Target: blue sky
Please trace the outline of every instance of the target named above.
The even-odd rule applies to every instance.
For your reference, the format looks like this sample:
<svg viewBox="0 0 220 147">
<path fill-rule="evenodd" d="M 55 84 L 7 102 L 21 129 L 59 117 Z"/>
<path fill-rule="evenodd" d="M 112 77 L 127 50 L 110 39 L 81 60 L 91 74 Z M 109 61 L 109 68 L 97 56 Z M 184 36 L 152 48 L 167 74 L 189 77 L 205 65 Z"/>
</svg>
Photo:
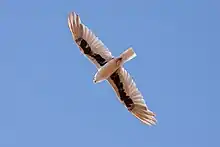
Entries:
<svg viewBox="0 0 220 147">
<path fill-rule="evenodd" d="M 141 146 L 146 147 L 216 147 L 220 146 L 219 140 L 220 130 L 219 124 L 220 82 L 219 56 L 220 52 L 219 36 L 220 32 L 219 9 L 219 2 L 212 0 L 187 0 L 183 1 L 169 0 L 165 1 L 161 0 L 151 1 L 140 0 L 132 1 L 107 1 L 95 0 L 91 1 L 83 0 L 32 1 L 24 0 L 8 0 L 1 2 L 0 17 L 0 37 L 1 41 L 0 56 L 0 90 L 0 146 L 5 147 L 79 147 L 110 147 L 114 146 L 127 147 Z M 149 108 L 157 114 L 158 124 L 152 127 L 145 126 L 129 113 L 119 102 L 110 85 L 106 82 L 94 85 L 92 81 L 96 68 L 81 53 L 73 41 L 67 25 L 67 16 L 70 11 L 76 11 L 80 16 L 82 20 L 105 44 L 115 57 L 132 45 L 137 54 L 136 58 L 126 63 L 125 67 L 133 77 L 138 87 L 144 96 Z"/>
</svg>

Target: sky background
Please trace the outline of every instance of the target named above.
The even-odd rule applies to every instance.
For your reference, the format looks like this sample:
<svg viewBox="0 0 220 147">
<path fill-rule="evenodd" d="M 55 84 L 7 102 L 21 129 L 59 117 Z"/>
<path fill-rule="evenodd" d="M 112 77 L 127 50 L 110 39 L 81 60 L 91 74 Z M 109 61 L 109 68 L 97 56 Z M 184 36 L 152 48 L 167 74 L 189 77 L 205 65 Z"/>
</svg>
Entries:
<svg viewBox="0 0 220 147">
<path fill-rule="evenodd" d="M 219 115 L 220 109 L 220 70 L 219 66 L 220 44 L 219 39 L 220 30 L 219 7 L 220 3 L 216 0 L 186 0 L 182 1 L 172 0 L 156 0 L 152 1 L 142 0 L 129 1 L 121 0 L 102 1 L 98 0 L 89 1 L 84 0 L 2 0 L 0 6 L 0 99 L 0 147 L 7 147 L 139 147 L 219 147 L 220 125 L 220 119 Z M 96 68 L 81 53 L 73 41 L 67 23 L 67 16 L 70 11 L 75 11 L 80 15 L 81 19 L 105 44 L 111 51 L 113 55 L 117 56 L 129 47 L 132 46 L 137 54 L 136 58 L 126 63 L 125 67 L 133 77 L 149 108 L 157 114 L 158 124 L 152 127 L 144 125 L 131 115 L 117 99 L 110 85 L 106 82 L 94 85 L 92 81 Z"/>
</svg>

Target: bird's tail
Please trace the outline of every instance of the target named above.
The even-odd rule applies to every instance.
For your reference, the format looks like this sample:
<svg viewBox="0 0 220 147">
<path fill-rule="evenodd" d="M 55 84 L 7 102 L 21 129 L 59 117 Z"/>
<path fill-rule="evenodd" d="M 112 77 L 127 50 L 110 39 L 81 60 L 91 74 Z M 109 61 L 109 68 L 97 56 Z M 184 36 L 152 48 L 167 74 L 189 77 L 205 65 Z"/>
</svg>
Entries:
<svg viewBox="0 0 220 147">
<path fill-rule="evenodd" d="M 136 58 L 136 53 L 134 51 L 132 47 L 129 48 L 120 55 L 121 59 L 122 57 L 122 62 L 124 63 L 134 58 L 135 56 Z"/>
</svg>

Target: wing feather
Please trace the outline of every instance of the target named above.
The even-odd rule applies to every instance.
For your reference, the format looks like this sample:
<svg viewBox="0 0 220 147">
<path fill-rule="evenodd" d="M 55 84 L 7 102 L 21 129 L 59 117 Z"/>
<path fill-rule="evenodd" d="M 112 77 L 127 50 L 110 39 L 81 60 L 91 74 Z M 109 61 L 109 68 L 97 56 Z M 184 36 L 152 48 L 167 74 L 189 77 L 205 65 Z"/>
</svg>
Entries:
<svg viewBox="0 0 220 147">
<path fill-rule="evenodd" d="M 119 79 L 120 80 L 116 80 L 116 78 L 112 77 L 108 78 L 108 81 L 111 85 L 116 93 L 117 96 L 120 102 L 123 103 L 126 108 L 137 118 L 142 122 L 145 124 L 149 125 L 153 125 L 156 124 L 157 121 L 153 112 L 149 110 L 143 97 L 141 93 L 136 86 L 135 82 L 134 81 L 128 72 L 122 67 L 115 72 L 113 76 L 114 76 L 118 75 Z M 132 104 L 131 105 L 131 101 L 128 100 L 130 99 L 132 100 Z M 124 93 L 126 94 L 121 94 Z"/>
<path fill-rule="evenodd" d="M 74 40 L 80 49 L 80 50 L 92 63 L 96 65 L 97 68 L 99 68 L 105 64 L 114 57 L 112 56 L 111 52 L 108 49 L 98 37 L 85 25 L 81 22 L 79 15 L 78 16 L 75 12 L 71 12 L 68 17 L 68 25 L 71 32 Z"/>
</svg>

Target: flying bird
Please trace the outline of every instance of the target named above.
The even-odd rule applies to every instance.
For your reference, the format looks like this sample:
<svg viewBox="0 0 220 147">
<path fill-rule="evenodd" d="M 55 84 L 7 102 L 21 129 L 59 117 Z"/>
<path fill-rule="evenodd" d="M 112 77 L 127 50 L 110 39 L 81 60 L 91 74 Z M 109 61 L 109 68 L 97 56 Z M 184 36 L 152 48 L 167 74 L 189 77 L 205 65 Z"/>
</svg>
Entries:
<svg viewBox="0 0 220 147">
<path fill-rule="evenodd" d="M 118 99 L 127 109 L 130 112 L 138 119 L 143 123 L 149 125 L 155 125 L 157 121 L 155 117 L 155 113 L 149 110 L 143 97 L 141 93 L 136 86 L 135 82 L 130 75 L 123 66 L 123 64 L 137 56 L 132 48 L 129 48 L 120 55 L 121 56 L 114 57 L 109 50 L 103 43 L 86 25 L 81 22 L 79 15 L 74 12 L 71 12 L 68 17 L 68 26 L 72 35 L 73 39 L 80 50 L 82 54 L 83 54 L 95 65 L 97 69 L 97 73 L 94 75 L 93 82 L 98 83 L 107 80 L 112 87 L 115 92 Z"/>
</svg>

